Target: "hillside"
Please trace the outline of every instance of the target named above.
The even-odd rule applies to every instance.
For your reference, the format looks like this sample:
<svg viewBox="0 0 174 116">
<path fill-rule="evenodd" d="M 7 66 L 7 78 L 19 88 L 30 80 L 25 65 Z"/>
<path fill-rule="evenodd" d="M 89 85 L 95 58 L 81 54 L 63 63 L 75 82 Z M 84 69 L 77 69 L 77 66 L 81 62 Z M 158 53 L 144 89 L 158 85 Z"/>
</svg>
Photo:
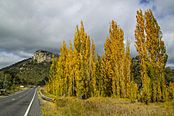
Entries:
<svg viewBox="0 0 174 116">
<path fill-rule="evenodd" d="M 0 85 L 1 85 L 0 89 L 5 88 L 7 88 L 13 85 L 21 84 L 24 85 L 33 85 L 44 84 L 44 82 L 47 78 L 49 73 L 49 69 L 51 62 L 52 57 L 53 55 L 57 57 L 58 55 L 52 53 L 47 51 L 39 50 L 35 52 L 31 58 L 25 59 L 21 61 L 4 68 L 0 69 Z"/>
</svg>

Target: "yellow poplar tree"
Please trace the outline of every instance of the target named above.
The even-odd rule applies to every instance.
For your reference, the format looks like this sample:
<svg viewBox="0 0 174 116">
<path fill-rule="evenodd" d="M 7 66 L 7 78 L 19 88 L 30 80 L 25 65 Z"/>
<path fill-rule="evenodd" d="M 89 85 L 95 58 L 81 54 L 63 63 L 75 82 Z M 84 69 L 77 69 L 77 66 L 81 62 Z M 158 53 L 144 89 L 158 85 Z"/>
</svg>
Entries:
<svg viewBox="0 0 174 116">
<path fill-rule="evenodd" d="M 155 19 L 151 10 L 146 10 L 144 16 L 141 10 L 138 10 L 137 13 L 137 24 L 135 32 L 136 43 L 136 47 L 140 57 L 141 72 L 142 82 L 142 95 L 143 93 L 142 98 L 146 101 L 150 101 L 154 102 L 159 101 L 166 101 L 168 96 L 168 93 L 164 75 L 164 71 L 167 59 L 166 49 L 163 41 L 162 40 L 162 32 L 160 31 L 160 27 Z M 149 95 L 146 95 L 147 92 L 149 92 Z"/>
<path fill-rule="evenodd" d="M 66 65 L 68 67 L 67 70 L 68 68 L 67 74 L 68 82 L 67 80 L 68 84 L 68 89 L 67 87 L 68 91 L 68 96 L 74 96 L 75 94 L 75 69 L 74 71 L 75 67 L 75 63 L 74 59 L 75 61 L 74 57 L 73 46 L 71 41 L 70 43 L 68 53 Z"/>
<path fill-rule="evenodd" d="M 166 94 L 167 96 L 166 84 L 164 75 L 164 71 L 166 62 L 166 58 L 167 56 L 165 46 L 163 41 L 162 40 L 162 32 L 160 31 L 160 27 L 157 22 L 151 10 L 147 10 L 146 12 L 145 10 L 145 15 L 146 23 L 145 21 L 146 28 L 145 26 L 146 36 L 146 45 L 148 52 L 149 57 L 149 61 L 153 68 L 153 70 L 154 76 L 153 74 L 151 78 L 152 80 L 152 95 L 155 96 L 155 97 L 153 97 L 153 101 L 161 101 L 161 100 L 165 101 L 167 97 Z M 157 88 L 157 93 L 156 91 Z M 154 95 L 155 94 L 157 95 Z"/>
<path fill-rule="evenodd" d="M 92 97 L 93 96 L 99 96 L 98 85 L 98 76 L 96 75 L 97 71 L 96 68 L 97 68 L 96 64 L 97 66 L 96 61 L 97 60 L 96 57 L 97 57 L 96 54 L 95 45 L 93 40 L 92 42 L 91 50 L 90 57 L 90 64 L 89 62 L 90 68 L 89 66 L 90 70 L 89 68 L 90 71 L 91 85 L 90 89 Z"/>
<path fill-rule="evenodd" d="M 76 88 L 77 96 L 81 98 L 86 98 L 90 97 L 90 83 L 91 79 L 90 74 L 90 57 L 91 45 L 90 38 L 87 34 L 84 29 L 83 22 L 81 22 L 81 25 L 79 29 L 77 26 L 76 31 L 74 37 L 74 44 L 75 50 L 77 53 L 79 61 L 78 63 L 79 65 L 79 72 L 78 72 L 79 74 L 76 79 L 76 83 L 77 87 Z"/>
<path fill-rule="evenodd" d="M 95 71 L 95 76 L 93 77 L 94 81 L 94 83 L 92 83 L 97 85 L 93 85 L 94 89 L 93 92 L 94 90 L 94 96 L 104 96 L 102 95 L 103 91 L 104 82 L 103 78 L 104 79 L 102 75 L 102 58 L 98 55 L 96 56 Z"/>
<path fill-rule="evenodd" d="M 67 86 L 68 86 L 66 74 L 67 70 L 66 72 L 67 69 L 66 68 L 67 52 L 68 52 L 66 45 L 66 43 L 64 40 L 62 46 L 60 49 L 60 55 L 57 66 L 57 81 L 58 79 L 57 83 L 58 85 L 57 87 L 58 93 L 56 93 L 60 96 L 65 96 L 67 93 Z"/>
<path fill-rule="evenodd" d="M 144 22 L 145 24 L 144 17 L 142 11 L 143 10 L 138 10 L 137 13 L 137 17 L 136 15 L 137 22 L 135 31 L 135 35 L 136 43 L 135 45 L 138 52 L 138 54 L 140 58 L 141 75 L 142 83 L 142 88 L 140 93 L 141 95 L 141 100 L 144 102 L 148 103 L 150 100 L 151 95 L 150 86 L 150 78 L 147 73 L 147 60 L 148 58 L 147 51 L 145 43 L 146 40 L 145 35 L 145 26 Z"/>
<path fill-rule="evenodd" d="M 49 73 L 48 82 L 46 86 L 48 92 L 54 94 L 55 94 L 55 88 L 56 84 L 55 86 L 56 83 L 54 82 L 56 74 L 56 65 L 57 61 L 56 63 L 57 58 L 54 57 L 54 54 L 52 57 L 52 63 L 50 67 Z"/>
<path fill-rule="evenodd" d="M 130 70 L 131 62 L 130 55 L 129 44 L 125 49 L 124 40 L 124 34 L 123 30 L 119 27 L 115 21 L 112 21 L 109 31 L 109 36 L 106 40 L 105 47 L 104 45 L 105 50 L 105 54 L 103 58 L 104 58 L 103 61 L 106 62 L 102 64 L 107 66 L 104 67 L 106 71 L 104 71 L 105 73 L 104 77 L 105 77 L 107 81 L 104 81 L 106 87 L 106 89 L 107 87 L 110 93 L 107 94 L 108 96 L 112 94 L 114 96 L 125 98 L 130 96 Z M 112 88 L 110 89 L 110 84 Z M 110 91 L 111 90 L 111 92 Z"/>
<path fill-rule="evenodd" d="M 109 33 L 110 33 L 109 37 L 111 41 L 111 60 L 112 60 L 111 62 L 112 68 L 114 72 L 113 71 L 112 82 L 112 88 L 113 94 L 115 97 L 115 95 L 119 97 L 125 97 L 125 83 L 124 68 L 124 64 L 123 62 L 125 50 L 124 45 L 124 33 L 122 29 L 117 25 L 115 21 L 112 21 L 112 22 Z"/>
<path fill-rule="evenodd" d="M 102 65 L 101 63 L 102 67 L 101 66 L 102 70 L 102 77 L 104 81 L 103 80 L 104 84 L 103 82 L 102 96 L 111 96 L 112 94 L 112 85 L 111 87 L 112 83 L 112 79 L 113 71 L 111 64 L 111 54 L 112 56 L 111 51 L 111 47 L 110 49 L 111 41 L 108 39 L 106 39 L 106 42 L 104 46 L 105 52 L 105 53 L 102 57 Z"/>
<path fill-rule="evenodd" d="M 125 97 L 130 98 L 130 96 L 131 90 L 130 92 L 131 86 L 131 64 L 130 49 L 130 41 L 128 40 L 126 44 L 125 52 L 124 57 L 124 62 L 123 60 L 124 66 L 124 70 L 125 84 Z"/>
<path fill-rule="evenodd" d="M 130 86 L 130 92 L 131 90 L 130 96 L 131 102 L 135 102 L 137 100 L 138 96 L 138 88 L 137 84 L 133 81 L 131 81 Z"/>
</svg>

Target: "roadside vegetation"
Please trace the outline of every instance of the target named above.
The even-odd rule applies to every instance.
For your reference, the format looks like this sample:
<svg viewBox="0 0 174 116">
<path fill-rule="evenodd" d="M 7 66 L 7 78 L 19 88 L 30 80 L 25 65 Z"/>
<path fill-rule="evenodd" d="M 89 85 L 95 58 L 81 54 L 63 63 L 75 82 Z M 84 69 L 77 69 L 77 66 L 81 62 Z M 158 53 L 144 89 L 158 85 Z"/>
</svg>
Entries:
<svg viewBox="0 0 174 116">
<path fill-rule="evenodd" d="M 61 97 L 57 98 L 56 96 L 51 95 L 45 91 L 43 93 L 47 96 L 49 97 L 56 98 L 56 102 L 55 103 L 43 100 L 39 97 L 41 105 L 41 109 L 42 113 L 43 116 L 117 116 L 121 115 L 138 116 L 164 116 L 172 116 L 174 113 L 174 101 L 167 102 L 163 103 L 159 102 L 160 103 L 150 103 L 147 105 L 143 103 L 137 102 L 133 103 L 128 99 L 117 98 L 107 97 L 92 97 L 88 99 L 84 100 L 85 99 L 80 99 L 76 97 Z"/>
<path fill-rule="evenodd" d="M 17 79 L 16 81 L 16 78 L 12 78 L 11 75 L 4 73 L 0 72 L 0 95 L 7 95 L 14 92 L 18 91 L 22 89 L 19 84 Z"/>
</svg>

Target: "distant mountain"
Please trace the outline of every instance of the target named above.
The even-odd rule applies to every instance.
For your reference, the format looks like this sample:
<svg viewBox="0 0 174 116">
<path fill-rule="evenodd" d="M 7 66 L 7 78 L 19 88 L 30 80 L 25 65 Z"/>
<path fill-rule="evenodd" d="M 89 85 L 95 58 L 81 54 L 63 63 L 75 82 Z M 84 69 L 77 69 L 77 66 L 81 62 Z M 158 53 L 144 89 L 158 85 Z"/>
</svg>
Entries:
<svg viewBox="0 0 174 116">
<path fill-rule="evenodd" d="M 14 80 L 18 80 L 17 81 L 16 83 L 21 84 L 43 84 L 46 79 L 47 81 L 47 78 L 49 74 L 49 68 L 51 64 L 51 60 L 53 55 L 56 57 L 58 57 L 58 55 L 47 51 L 41 50 L 39 50 L 35 52 L 32 57 L 21 61 L 4 68 L 0 69 L 0 73 L 1 73 L 0 77 L 1 79 L 1 75 L 5 74 L 6 75 L 10 75 L 13 83 Z"/>
</svg>

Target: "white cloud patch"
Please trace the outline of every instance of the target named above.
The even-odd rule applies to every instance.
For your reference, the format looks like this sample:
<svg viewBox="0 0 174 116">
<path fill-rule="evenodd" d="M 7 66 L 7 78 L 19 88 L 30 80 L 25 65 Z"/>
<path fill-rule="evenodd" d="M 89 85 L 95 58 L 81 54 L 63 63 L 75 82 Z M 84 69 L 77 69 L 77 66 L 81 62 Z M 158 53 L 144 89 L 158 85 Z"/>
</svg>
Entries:
<svg viewBox="0 0 174 116">
<path fill-rule="evenodd" d="M 7 66 L 14 63 L 19 61 L 23 59 L 23 58 L 19 56 L 12 53 L 0 52 L 0 68 L 3 68 L 1 67 Z"/>
</svg>

